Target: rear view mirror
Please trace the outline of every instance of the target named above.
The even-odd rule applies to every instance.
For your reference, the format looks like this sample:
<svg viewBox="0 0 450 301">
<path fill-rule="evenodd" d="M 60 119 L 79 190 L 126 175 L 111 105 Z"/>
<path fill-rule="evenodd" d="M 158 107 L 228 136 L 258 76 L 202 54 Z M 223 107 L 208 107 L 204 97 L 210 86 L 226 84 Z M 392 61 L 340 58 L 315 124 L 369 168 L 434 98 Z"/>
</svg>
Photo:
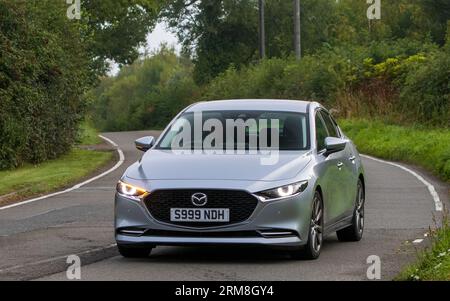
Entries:
<svg viewBox="0 0 450 301">
<path fill-rule="evenodd" d="M 155 138 L 151 136 L 147 136 L 149 137 L 144 137 L 139 139 L 135 141 L 135 145 L 138 150 L 145 152 L 152 148 L 154 146 L 155 142 Z"/>
<path fill-rule="evenodd" d="M 326 153 L 327 155 L 331 155 L 330 154 L 339 152 L 344 150 L 346 146 L 347 142 L 346 140 L 340 138 L 328 137 L 325 139 Z"/>
</svg>

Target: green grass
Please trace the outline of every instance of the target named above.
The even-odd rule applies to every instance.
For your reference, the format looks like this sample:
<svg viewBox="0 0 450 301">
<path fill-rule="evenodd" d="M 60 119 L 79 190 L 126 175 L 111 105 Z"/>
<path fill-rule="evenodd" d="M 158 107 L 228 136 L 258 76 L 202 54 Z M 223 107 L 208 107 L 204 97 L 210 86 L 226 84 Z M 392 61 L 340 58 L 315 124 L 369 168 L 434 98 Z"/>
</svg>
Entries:
<svg viewBox="0 0 450 301">
<path fill-rule="evenodd" d="M 426 281 L 430 280 L 441 281 L 450 281 L 450 227 L 448 218 L 444 218 L 443 226 L 431 232 L 432 246 L 419 254 L 417 262 L 404 269 L 395 280 L 404 281 L 412 280 L 417 281 L 421 280 Z"/>
<path fill-rule="evenodd" d="M 340 124 L 345 133 L 354 141 L 361 153 L 395 161 L 400 161 L 420 166 L 428 170 L 445 181 L 450 182 L 450 129 L 427 129 L 414 126 L 410 127 L 386 124 L 381 121 L 355 120 L 341 120 Z"/>
<path fill-rule="evenodd" d="M 41 194 L 56 190 L 71 184 L 80 179 L 90 174 L 100 167 L 108 163 L 112 158 L 113 154 L 110 152 L 103 152 L 86 150 L 74 148 L 71 152 L 55 160 L 48 161 L 36 166 L 29 165 L 10 171 L 0 171 L 0 196 L 14 192 L 18 192 L 18 196 L 29 196 Z"/>
<path fill-rule="evenodd" d="M 85 120 L 80 126 L 80 133 L 79 144 L 84 145 L 94 145 L 98 144 L 102 142 L 100 138 L 98 137 L 98 133 L 97 129 L 95 129 L 90 120 Z"/>
<path fill-rule="evenodd" d="M 0 196 L 15 193 L 7 202 L 18 199 L 17 200 L 47 193 L 58 190 L 75 183 L 94 172 L 111 161 L 113 157 L 113 153 L 104 151 L 86 150 L 75 146 L 69 153 L 54 160 L 47 161 L 38 165 L 34 165 L 28 164 L 17 169 L 0 171 Z M 81 124 L 80 129 L 79 145 L 97 145 L 103 141 L 98 137 L 98 132 L 92 125 L 90 121 L 86 121 Z"/>
</svg>

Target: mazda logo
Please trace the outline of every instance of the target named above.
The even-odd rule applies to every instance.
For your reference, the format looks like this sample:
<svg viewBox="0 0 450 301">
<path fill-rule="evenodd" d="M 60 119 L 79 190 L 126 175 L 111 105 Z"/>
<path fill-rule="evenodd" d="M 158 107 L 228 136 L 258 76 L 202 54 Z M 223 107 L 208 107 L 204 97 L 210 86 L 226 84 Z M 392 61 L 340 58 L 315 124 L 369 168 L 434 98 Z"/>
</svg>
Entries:
<svg viewBox="0 0 450 301">
<path fill-rule="evenodd" d="M 193 205 L 198 206 L 196 207 L 201 207 L 206 205 L 208 200 L 207 199 L 207 195 L 203 193 L 196 193 L 192 195 L 191 198 Z"/>
</svg>

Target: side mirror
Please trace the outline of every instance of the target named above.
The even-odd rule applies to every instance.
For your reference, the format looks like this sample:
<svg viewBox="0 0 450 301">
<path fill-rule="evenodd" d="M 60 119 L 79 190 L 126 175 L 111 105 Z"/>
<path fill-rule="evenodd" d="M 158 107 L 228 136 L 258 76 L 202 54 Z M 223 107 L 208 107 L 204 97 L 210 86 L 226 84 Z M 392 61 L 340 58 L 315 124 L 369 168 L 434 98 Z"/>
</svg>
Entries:
<svg viewBox="0 0 450 301">
<path fill-rule="evenodd" d="M 138 150 L 145 152 L 152 148 L 154 146 L 155 142 L 155 138 L 151 136 L 147 136 L 149 137 L 144 137 L 139 139 L 135 141 L 135 145 Z"/>
<path fill-rule="evenodd" d="M 346 148 L 347 142 L 346 140 L 340 138 L 328 137 L 325 140 L 326 151 L 326 155 L 331 155 L 329 154 L 336 153 L 342 151 Z"/>
</svg>

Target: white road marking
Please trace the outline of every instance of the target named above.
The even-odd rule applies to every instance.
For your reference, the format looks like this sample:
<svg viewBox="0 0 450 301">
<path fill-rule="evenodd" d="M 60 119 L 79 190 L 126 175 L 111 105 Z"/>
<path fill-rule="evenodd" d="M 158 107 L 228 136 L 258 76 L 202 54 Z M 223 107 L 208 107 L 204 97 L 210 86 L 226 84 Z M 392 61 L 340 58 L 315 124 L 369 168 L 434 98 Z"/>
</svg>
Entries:
<svg viewBox="0 0 450 301">
<path fill-rule="evenodd" d="M 434 201 L 435 205 L 435 210 L 439 212 L 443 212 L 443 204 L 440 199 L 440 198 L 433 185 L 427 181 L 420 175 L 414 171 L 410 169 L 399 164 L 379 159 L 369 156 L 365 155 L 361 155 L 362 157 L 370 159 L 378 162 L 397 167 L 411 174 L 415 177 L 427 187 Z"/>
<path fill-rule="evenodd" d="M 103 139 L 112 145 L 117 148 L 117 151 L 119 155 L 119 160 L 114 167 L 103 173 L 85 181 L 63 191 L 58 192 L 39 197 L 10 205 L 2 207 L 0 207 L 0 211 L 20 206 L 36 202 L 73 191 L 82 187 L 107 175 L 111 173 L 120 167 L 125 161 L 125 157 L 123 152 L 114 141 L 101 135 L 98 136 Z"/>
<path fill-rule="evenodd" d="M 102 135 L 99 135 L 99 137 L 108 142 L 115 147 L 119 147 L 117 146 L 119 145 L 112 140 Z"/>
<path fill-rule="evenodd" d="M 423 239 L 417 239 L 413 241 L 413 244 L 419 244 L 423 242 L 425 240 Z"/>
</svg>

